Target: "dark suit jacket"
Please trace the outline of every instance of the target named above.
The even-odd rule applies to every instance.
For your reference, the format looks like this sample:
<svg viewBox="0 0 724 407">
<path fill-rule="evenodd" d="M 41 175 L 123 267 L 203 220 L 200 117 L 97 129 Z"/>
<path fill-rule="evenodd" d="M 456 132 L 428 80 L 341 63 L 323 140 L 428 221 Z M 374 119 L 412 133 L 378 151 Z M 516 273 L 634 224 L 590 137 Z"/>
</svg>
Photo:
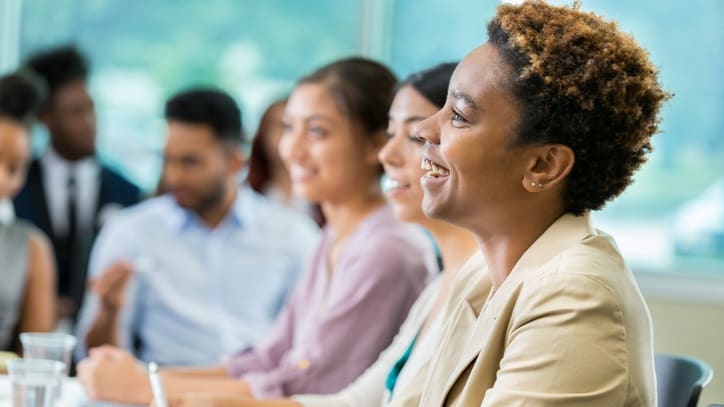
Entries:
<svg viewBox="0 0 724 407">
<path fill-rule="evenodd" d="M 28 172 L 27 180 L 21 191 L 14 200 L 14 206 L 16 217 L 29 221 L 45 232 L 50 238 L 54 249 L 56 263 L 58 267 L 58 294 L 73 300 L 76 307 L 75 314 L 79 308 L 84 295 L 88 261 L 93 242 L 109 211 L 114 208 L 120 209 L 137 203 L 142 198 L 140 189 L 115 171 L 101 164 L 100 184 L 96 210 L 93 219 L 93 230 L 79 235 L 74 245 L 71 267 L 67 267 L 69 254 L 63 238 L 55 235 L 51 224 L 44 184 L 43 174 L 40 161 L 36 159 L 31 162 Z"/>
</svg>

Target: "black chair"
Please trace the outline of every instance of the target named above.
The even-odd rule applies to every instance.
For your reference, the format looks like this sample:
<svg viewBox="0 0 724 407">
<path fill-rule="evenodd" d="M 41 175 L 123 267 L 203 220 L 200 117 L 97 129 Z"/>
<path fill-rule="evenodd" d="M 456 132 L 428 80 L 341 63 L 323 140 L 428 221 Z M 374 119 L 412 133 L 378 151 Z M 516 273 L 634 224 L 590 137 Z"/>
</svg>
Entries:
<svg viewBox="0 0 724 407">
<path fill-rule="evenodd" d="M 706 363 L 698 359 L 684 356 L 657 354 L 655 358 L 655 366 L 657 386 L 658 407 L 696 407 L 703 387 L 707 385 L 713 376 L 712 368 Z"/>
</svg>

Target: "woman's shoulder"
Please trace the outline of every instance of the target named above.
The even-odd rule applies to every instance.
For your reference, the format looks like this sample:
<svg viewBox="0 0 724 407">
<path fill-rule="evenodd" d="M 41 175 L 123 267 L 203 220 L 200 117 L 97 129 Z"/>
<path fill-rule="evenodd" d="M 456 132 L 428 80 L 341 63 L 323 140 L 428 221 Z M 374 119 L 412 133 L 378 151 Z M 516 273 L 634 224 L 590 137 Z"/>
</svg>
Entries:
<svg viewBox="0 0 724 407">
<path fill-rule="evenodd" d="M 20 219 L 16 219 L 11 223 L 3 226 L 4 232 L 2 235 L 3 239 L 25 244 L 32 239 L 47 239 L 44 232 L 28 221 Z"/>
<path fill-rule="evenodd" d="M 359 242 L 361 247 L 374 251 L 382 250 L 387 252 L 402 251 L 423 252 L 434 251 L 432 239 L 423 228 L 417 225 L 403 222 L 396 218 L 390 208 L 382 208 L 376 213 L 370 216 L 360 227 L 355 240 Z"/>
</svg>

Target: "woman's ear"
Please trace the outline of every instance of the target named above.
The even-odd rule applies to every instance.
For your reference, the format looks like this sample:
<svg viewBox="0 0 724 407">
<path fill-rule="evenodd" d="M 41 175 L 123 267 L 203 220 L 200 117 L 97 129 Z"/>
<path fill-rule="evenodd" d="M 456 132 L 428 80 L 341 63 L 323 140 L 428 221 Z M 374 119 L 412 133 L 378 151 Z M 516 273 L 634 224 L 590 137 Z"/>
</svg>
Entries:
<svg viewBox="0 0 724 407">
<path fill-rule="evenodd" d="M 571 148 L 567 146 L 558 144 L 544 144 L 546 145 L 532 146 L 530 157 L 526 171 L 522 181 L 525 189 L 531 192 L 537 192 L 553 188 L 558 185 L 562 185 L 565 179 L 571 171 L 575 162 L 575 154 Z"/>
<path fill-rule="evenodd" d="M 382 149 L 387 142 L 386 131 L 384 129 L 374 133 L 371 137 L 368 138 L 369 142 L 368 145 L 369 145 L 367 158 L 368 162 L 372 164 L 379 165 L 379 154 Z"/>
</svg>

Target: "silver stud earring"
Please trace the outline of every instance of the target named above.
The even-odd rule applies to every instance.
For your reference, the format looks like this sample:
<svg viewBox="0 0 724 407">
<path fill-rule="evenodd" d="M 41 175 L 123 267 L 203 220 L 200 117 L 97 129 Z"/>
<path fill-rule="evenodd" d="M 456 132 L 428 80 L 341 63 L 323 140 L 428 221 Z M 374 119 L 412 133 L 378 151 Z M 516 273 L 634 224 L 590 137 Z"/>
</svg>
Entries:
<svg viewBox="0 0 724 407">
<path fill-rule="evenodd" d="M 531 181 L 530 184 L 531 187 L 535 187 L 536 185 L 535 181 Z"/>
<path fill-rule="evenodd" d="M 542 183 L 538 183 L 537 187 L 538 185 L 538 188 L 542 188 L 543 186 L 543 184 Z"/>
</svg>

